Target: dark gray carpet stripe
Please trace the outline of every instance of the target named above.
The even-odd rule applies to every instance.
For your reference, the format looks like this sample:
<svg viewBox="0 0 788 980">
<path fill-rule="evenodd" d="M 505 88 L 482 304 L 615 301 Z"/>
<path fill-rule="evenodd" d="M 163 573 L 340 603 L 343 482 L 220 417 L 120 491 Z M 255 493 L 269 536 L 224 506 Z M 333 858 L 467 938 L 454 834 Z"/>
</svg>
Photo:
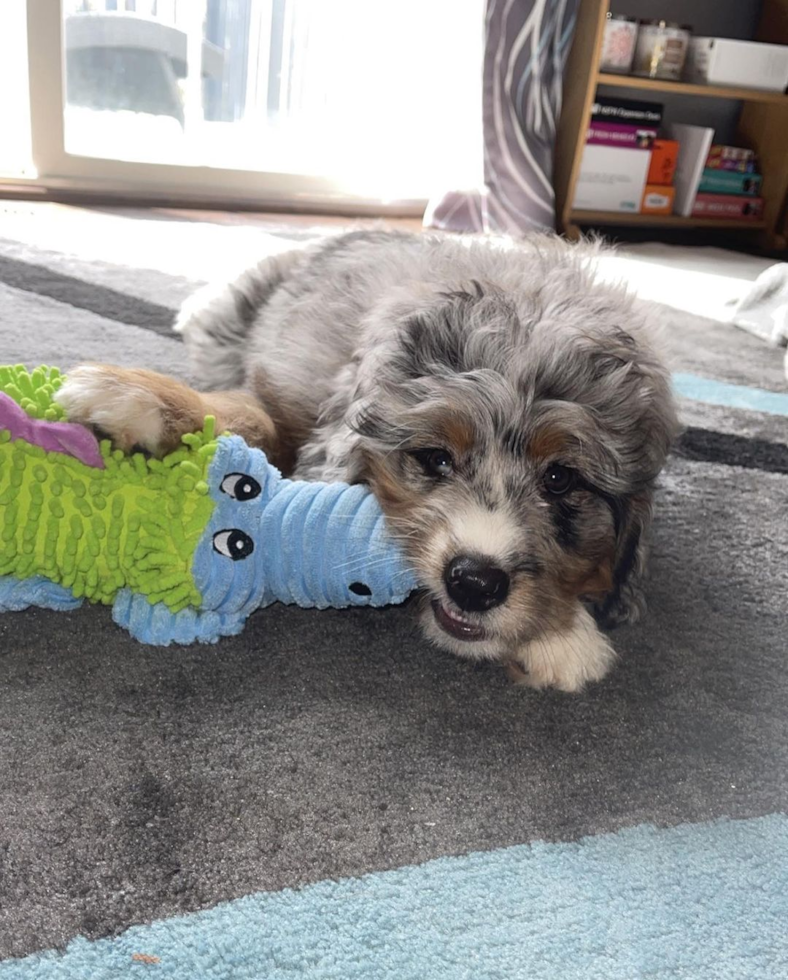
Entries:
<svg viewBox="0 0 788 980">
<path fill-rule="evenodd" d="M 779 473 L 788 473 L 788 445 L 689 426 L 681 436 L 674 451 L 676 455 L 690 460 L 722 464 Z"/>
<path fill-rule="evenodd" d="M 102 286 L 94 284 L 57 272 L 45 267 L 0 255 L 0 280 L 15 288 L 45 296 L 118 322 L 146 328 L 172 339 L 179 339 L 179 335 L 172 333 L 175 310 Z"/>
</svg>

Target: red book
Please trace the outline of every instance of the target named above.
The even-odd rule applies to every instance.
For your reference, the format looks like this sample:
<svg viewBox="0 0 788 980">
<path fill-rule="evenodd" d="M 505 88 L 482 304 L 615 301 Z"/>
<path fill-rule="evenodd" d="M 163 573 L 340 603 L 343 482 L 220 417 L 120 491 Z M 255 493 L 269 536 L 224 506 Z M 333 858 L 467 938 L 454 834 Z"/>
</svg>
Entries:
<svg viewBox="0 0 788 980">
<path fill-rule="evenodd" d="M 731 218 L 745 220 L 756 220 L 762 217 L 763 211 L 763 198 L 757 197 L 721 194 L 697 193 L 692 211 L 692 216 L 712 218 Z"/>
<path fill-rule="evenodd" d="M 673 140 L 663 139 L 656 139 L 653 145 L 649 170 L 647 178 L 647 184 L 672 185 L 679 151 L 679 143 Z"/>
</svg>

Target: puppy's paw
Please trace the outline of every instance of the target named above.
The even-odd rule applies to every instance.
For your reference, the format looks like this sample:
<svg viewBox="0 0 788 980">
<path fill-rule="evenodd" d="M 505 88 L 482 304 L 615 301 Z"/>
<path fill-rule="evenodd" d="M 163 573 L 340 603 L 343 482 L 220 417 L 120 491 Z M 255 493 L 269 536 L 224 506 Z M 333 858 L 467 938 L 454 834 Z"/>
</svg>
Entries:
<svg viewBox="0 0 788 980">
<path fill-rule="evenodd" d="M 177 447 L 183 434 L 192 431 L 201 424 L 202 408 L 200 396 L 178 382 L 152 372 L 95 365 L 85 365 L 72 370 L 57 395 L 57 400 L 64 409 L 69 420 L 94 428 L 111 439 L 114 445 L 126 452 L 138 447 L 156 455 L 161 455 Z"/>
<path fill-rule="evenodd" d="M 600 626 L 607 629 L 612 629 L 622 625 L 634 623 L 641 619 L 646 609 L 646 601 L 641 579 L 639 575 L 633 575 L 629 581 L 619 586 L 616 592 L 594 606 L 594 617 Z"/>
<path fill-rule="evenodd" d="M 615 660 L 615 652 L 604 635 L 600 633 L 591 615 L 583 608 L 579 606 L 571 629 L 543 635 L 525 645 L 516 652 L 514 662 L 508 666 L 509 677 L 516 682 L 539 689 L 553 687 L 568 693 L 578 693 L 587 683 L 600 680 L 607 674 Z"/>
</svg>

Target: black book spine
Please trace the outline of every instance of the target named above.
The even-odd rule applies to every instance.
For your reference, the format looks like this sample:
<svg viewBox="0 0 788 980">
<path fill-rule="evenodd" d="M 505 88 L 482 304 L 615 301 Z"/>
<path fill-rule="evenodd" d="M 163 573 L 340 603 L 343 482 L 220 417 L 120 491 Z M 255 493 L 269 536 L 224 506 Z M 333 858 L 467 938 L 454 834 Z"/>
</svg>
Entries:
<svg viewBox="0 0 788 980">
<path fill-rule="evenodd" d="M 638 126 L 659 126 L 662 119 L 663 108 L 661 104 L 622 99 L 617 100 L 609 98 L 598 97 L 593 103 L 591 117 L 593 121 Z"/>
</svg>

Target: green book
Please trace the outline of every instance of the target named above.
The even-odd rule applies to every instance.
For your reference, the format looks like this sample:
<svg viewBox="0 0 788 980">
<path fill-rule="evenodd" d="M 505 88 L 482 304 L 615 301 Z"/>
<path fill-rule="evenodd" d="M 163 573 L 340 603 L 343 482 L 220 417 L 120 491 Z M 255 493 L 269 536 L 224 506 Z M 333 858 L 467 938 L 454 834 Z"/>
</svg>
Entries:
<svg viewBox="0 0 788 980">
<path fill-rule="evenodd" d="M 704 193 L 747 195 L 758 196 L 760 189 L 761 175 L 707 168 L 703 172 L 698 191 Z"/>
</svg>

